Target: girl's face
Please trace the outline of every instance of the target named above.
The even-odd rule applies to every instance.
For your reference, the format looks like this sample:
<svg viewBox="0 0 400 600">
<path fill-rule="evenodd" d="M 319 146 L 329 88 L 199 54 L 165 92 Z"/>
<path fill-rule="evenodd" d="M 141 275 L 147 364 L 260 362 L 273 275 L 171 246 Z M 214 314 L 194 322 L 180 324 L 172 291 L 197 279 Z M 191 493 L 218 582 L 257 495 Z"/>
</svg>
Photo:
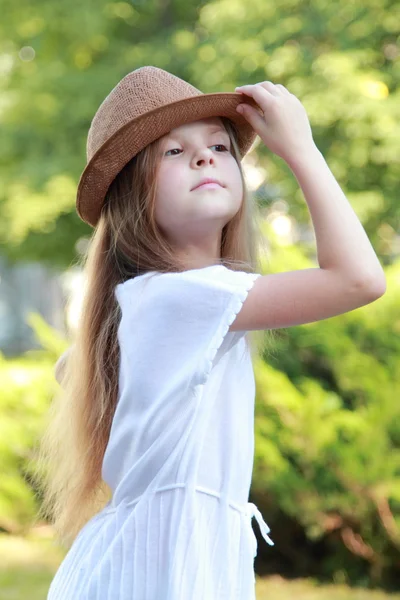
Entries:
<svg viewBox="0 0 400 600">
<path fill-rule="evenodd" d="M 217 116 L 185 124 L 171 131 L 161 139 L 160 166 L 158 176 L 155 203 L 155 219 L 166 237 L 182 255 L 189 258 L 202 255 L 201 263 L 213 263 L 215 258 L 220 258 L 220 244 L 222 228 L 231 220 L 240 209 L 243 196 L 243 186 L 239 167 L 231 151 L 231 142 L 221 120 Z M 213 178 L 219 181 L 222 186 L 194 188 L 206 177 Z"/>
</svg>

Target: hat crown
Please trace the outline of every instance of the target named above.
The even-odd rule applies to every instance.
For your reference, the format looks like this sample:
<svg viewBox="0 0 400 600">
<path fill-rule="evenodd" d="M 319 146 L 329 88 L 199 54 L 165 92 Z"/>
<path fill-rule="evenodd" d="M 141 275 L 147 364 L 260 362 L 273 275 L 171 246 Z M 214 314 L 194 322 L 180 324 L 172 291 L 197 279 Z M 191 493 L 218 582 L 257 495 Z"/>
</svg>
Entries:
<svg viewBox="0 0 400 600">
<path fill-rule="evenodd" d="M 182 79 L 162 69 L 152 66 L 143 66 L 127 74 L 113 89 L 104 100 L 98 109 L 93 119 L 88 133 L 86 153 L 88 163 L 102 145 L 120 129 L 126 124 L 146 113 L 179 100 L 195 96 L 202 95 L 201 91 Z"/>
</svg>

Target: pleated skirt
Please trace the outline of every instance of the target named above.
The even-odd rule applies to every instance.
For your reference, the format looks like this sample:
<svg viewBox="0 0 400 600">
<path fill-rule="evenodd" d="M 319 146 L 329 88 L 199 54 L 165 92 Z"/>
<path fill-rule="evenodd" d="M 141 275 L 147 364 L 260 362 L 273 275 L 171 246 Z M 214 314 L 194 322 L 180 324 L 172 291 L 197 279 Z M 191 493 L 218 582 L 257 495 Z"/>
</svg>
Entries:
<svg viewBox="0 0 400 600">
<path fill-rule="evenodd" d="M 159 490 L 133 501 L 122 502 L 116 507 L 108 506 L 86 523 L 74 541 L 52 580 L 46 600 L 255 600 L 254 558 L 256 553 L 256 542 L 245 507 L 230 501 L 216 492 L 197 487 L 193 490 L 183 484 Z"/>
</svg>

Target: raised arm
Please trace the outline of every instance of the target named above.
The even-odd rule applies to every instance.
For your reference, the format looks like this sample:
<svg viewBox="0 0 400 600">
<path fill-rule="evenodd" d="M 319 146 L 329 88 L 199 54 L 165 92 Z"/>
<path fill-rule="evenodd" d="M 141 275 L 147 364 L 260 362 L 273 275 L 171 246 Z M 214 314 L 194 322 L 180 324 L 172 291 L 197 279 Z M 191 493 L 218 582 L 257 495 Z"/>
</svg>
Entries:
<svg viewBox="0 0 400 600">
<path fill-rule="evenodd" d="M 315 231 L 319 268 L 262 276 L 257 279 L 236 319 L 231 326 L 231 330 L 266 329 L 292 326 L 328 318 L 354 309 L 374 301 L 386 292 L 386 282 L 384 272 L 363 227 L 328 166 L 322 154 L 315 145 L 306 113 L 300 101 L 283 86 L 275 86 L 271 82 L 240 88 L 253 97 L 263 109 L 264 116 L 247 104 L 244 115 L 270 149 L 286 161 L 300 185 L 309 209 Z"/>
<path fill-rule="evenodd" d="M 386 286 L 384 271 L 362 225 L 335 178 L 318 148 L 314 145 L 303 155 L 296 156 L 288 160 L 288 164 L 300 185 L 310 212 L 315 232 L 317 248 L 318 262 L 321 269 L 334 271 L 349 281 L 374 291 L 379 295 L 384 293 Z"/>
</svg>

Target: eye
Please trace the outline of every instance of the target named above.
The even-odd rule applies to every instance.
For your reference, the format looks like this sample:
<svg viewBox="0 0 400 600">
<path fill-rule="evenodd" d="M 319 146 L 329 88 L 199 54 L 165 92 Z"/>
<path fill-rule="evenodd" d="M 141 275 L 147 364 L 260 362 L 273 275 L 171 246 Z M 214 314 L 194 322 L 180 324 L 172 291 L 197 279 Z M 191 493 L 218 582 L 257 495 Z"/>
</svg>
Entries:
<svg viewBox="0 0 400 600">
<path fill-rule="evenodd" d="M 176 148 L 174 149 L 168 150 L 166 153 L 165 151 L 165 155 L 168 155 L 169 152 L 174 152 L 176 150 L 180 150 Z"/>
<path fill-rule="evenodd" d="M 210 147 L 221 147 L 225 149 L 221 151 L 223 152 L 228 151 L 228 149 L 225 145 L 221 144 L 216 144 Z M 166 155 L 170 152 L 174 152 L 176 150 L 181 150 L 177 148 L 173 148 L 175 149 L 168 150 L 165 154 Z"/>
</svg>

